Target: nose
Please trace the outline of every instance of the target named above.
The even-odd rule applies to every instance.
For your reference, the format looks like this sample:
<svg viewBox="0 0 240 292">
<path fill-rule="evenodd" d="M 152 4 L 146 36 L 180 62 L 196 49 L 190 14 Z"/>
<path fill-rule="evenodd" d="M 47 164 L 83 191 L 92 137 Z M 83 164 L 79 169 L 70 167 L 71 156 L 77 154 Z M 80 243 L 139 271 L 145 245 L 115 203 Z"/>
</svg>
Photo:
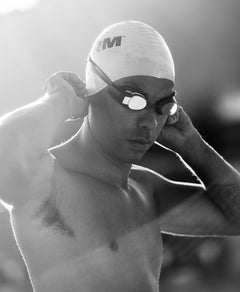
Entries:
<svg viewBox="0 0 240 292">
<path fill-rule="evenodd" d="M 139 119 L 139 126 L 147 129 L 152 130 L 157 127 L 162 123 L 164 124 L 164 118 L 163 116 L 159 116 L 156 112 L 155 109 L 149 109 L 145 111 L 144 111 Z"/>
</svg>

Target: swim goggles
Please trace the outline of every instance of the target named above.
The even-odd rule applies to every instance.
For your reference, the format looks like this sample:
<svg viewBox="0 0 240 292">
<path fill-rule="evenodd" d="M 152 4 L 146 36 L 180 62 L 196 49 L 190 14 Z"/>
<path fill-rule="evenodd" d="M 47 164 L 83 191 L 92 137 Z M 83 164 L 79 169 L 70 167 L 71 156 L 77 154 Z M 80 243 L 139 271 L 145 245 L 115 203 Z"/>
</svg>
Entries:
<svg viewBox="0 0 240 292">
<path fill-rule="evenodd" d="M 148 108 L 155 108 L 157 114 L 162 115 L 170 116 L 174 115 L 177 111 L 178 105 L 175 98 L 176 94 L 176 91 L 173 91 L 170 96 L 165 97 L 155 103 L 150 103 L 144 95 L 138 92 L 131 90 L 129 86 L 117 86 L 92 59 L 89 55 L 88 59 L 91 63 L 95 72 L 98 76 L 100 78 L 109 86 L 108 91 L 111 97 L 124 106 L 125 106 L 131 110 L 137 111 L 142 110 Z"/>
</svg>

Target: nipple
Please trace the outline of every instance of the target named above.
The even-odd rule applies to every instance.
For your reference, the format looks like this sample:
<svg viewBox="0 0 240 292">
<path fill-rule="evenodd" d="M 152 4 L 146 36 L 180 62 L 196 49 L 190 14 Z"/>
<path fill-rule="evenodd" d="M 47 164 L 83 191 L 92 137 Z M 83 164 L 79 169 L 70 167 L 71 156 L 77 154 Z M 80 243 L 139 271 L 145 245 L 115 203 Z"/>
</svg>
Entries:
<svg viewBox="0 0 240 292">
<path fill-rule="evenodd" d="M 114 240 L 112 240 L 109 245 L 110 249 L 113 251 L 117 251 L 119 247 L 118 243 Z"/>
</svg>

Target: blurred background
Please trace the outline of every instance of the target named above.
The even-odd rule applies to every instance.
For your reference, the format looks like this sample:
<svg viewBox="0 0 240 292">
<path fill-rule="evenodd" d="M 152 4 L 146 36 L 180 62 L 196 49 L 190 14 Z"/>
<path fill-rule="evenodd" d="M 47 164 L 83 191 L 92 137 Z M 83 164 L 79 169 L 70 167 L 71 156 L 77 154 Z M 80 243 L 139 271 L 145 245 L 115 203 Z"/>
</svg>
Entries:
<svg viewBox="0 0 240 292">
<path fill-rule="evenodd" d="M 168 43 L 174 57 L 176 69 L 176 88 L 178 92 L 178 101 L 186 110 L 205 140 L 240 171 L 240 65 L 240 0 L 234 0 L 139 0 L 97 0 L 67 0 L 0 0 L 0 116 L 41 96 L 43 87 L 47 78 L 56 71 L 72 71 L 83 77 L 88 53 L 95 38 L 105 27 L 115 22 L 131 19 L 146 22 L 160 32 Z M 160 282 L 161 292 L 183 291 L 206 292 L 210 291 L 227 292 L 240 291 L 240 238 L 184 238 L 164 235 L 164 260 Z M 0 292 L 32 291 L 22 257 L 17 248 L 11 231 L 8 213 L 0 206 Z M 187 181 L 195 180 L 173 154 L 153 146 L 141 163 L 158 171 L 169 178 Z M 55 139 L 57 143 L 70 137 L 79 127 L 78 122 L 66 122 Z"/>
</svg>

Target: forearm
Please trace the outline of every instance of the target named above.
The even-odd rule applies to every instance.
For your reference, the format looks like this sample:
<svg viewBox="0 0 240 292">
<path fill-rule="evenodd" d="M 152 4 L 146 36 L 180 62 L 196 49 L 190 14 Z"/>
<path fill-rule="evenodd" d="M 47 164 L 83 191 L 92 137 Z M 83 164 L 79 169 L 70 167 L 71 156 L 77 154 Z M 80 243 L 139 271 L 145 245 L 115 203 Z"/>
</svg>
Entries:
<svg viewBox="0 0 240 292">
<path fill-rule="evenodd" d="M 50 96 L 46 94 L 46 95 L 30 104 L 13 111 L 1 117 L 0 122 L 0 138 L 1 152 L 8 153 L 9 148 L 20 147 L 23 152 L 33 156 L 37 156 L 50 147 L 57 132 L 58 127 L 69 117 L 69 106 L 67 98 L 61 95 L 54 94 Z"/>
<path fill-rule="evenodd" d="M 214 183 L 236 181 L 236 179 L 240 179 L 239 173 L 220 155 L 202 138 L 200 134 L 197 131 L 189 137 L 186 141 L 180 154 L 186 163 L 195 171 L 197 175 L 202 181 L 206 187 L 210 186 Z"/>
<path fill-rule="evenodd" d="M 185 149 L 181 155 L 184 160 L 195 172 L 205 186 L 207 193 L 210 198 L 222 212 L 227 219 L 233 221 L 240 223 L 240 174 L 226 161 L 209 145 L 204 141 L 197 131 L 186 141 L 184 149 Z"/>
</svg>

